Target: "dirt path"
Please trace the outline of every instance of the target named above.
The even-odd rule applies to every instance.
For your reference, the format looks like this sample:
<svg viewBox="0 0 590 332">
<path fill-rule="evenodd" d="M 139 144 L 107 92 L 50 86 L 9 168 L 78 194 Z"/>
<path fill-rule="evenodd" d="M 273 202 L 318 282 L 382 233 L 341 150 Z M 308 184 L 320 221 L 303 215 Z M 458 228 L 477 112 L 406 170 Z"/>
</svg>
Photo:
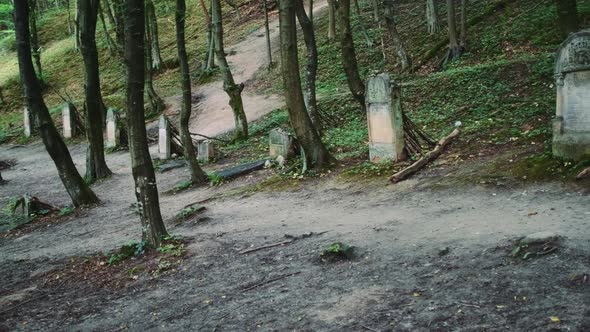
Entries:
<svg viewBox="0 0 590 332">
<path fill-rule="evenodd" d="M 242 95 L 244 106 L 248 121 L 254 121 L 266 114 L 283 106 L 284 101 L 282 96 L 274 95 L 267 96 L 259 94 L 249 88 L 249 82 L 254 76 L 256 72 L 267 65 L 266 41 L 264 27 L 261 28 L 252 33 L 243 41 L 225 50 L 230 54 L 227 58 L 229 63 L 236 83 L 244 82 L 246 87 Z M 223 90 L 223 81 L 216 81 L 205 85 L 197 87 L 193 93 L 201 98 L 200 105 L 198 112 L 194 112 L 191 120 L 190 131 L 209 136 L 215 136 L 225 133 L 234 129 L 234 121 L 227 94 Z M 273 52 L 277 52 L 279 48 L 279 23 L 277 18 L 269 22 L 271 45 Z M 169 112 L 178 113 L 181 95 L 167 98 Z M 314 6 L 314 15 L 320 15 L 327 7 L 327 1 L 319 1 Z"/>
</svg>

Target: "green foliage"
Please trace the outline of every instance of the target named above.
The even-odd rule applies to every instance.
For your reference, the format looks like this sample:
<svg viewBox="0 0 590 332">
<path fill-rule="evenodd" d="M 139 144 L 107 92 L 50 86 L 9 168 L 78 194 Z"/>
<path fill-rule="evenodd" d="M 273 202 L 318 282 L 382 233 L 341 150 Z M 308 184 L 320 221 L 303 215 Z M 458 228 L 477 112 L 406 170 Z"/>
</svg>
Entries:
<svg viewBox="0 0 590 332">
<path fill-rule="evenodd" d="M 117 252 L 112 254 L 109 258 L 107 262 L 108 265 L 115 265 L 120 263 L 123 261 L 132 257 L 141 255 L 145 253 L 146 247 L 146 242 L 140 242 L 138 243 L 133 243 L 122 246 Z"/>
<path fill-rule="evenodd" d="M 345 260 L 354 258 L 354 247 L 340 242 L 336 242 L 331 244 L 324 250 L 320 254 L 320 259 L 325 262 L 329 262 Z"/>
<path fill-rule="evenodd" d="M 210 185 L 214 186 L 218 186 L 224 183 L 224 178 L 220 176 L 219 175 L 219 174 L 215 172 L 210 172 L 212 173 L 208 173 L 207 175 L 209 179 Z"/>
<path fill-rule="evenodd" d="M 58 216 L 62 217 L 65 216 L 72 214 L 74 212 L 74 208 L 71 206 L 63 206 L 65 207 L 61 208 L 58 214 Z"/>
<path fill-rule="evenodd" d="M 196 204 L 194 204 L 185 208 L 184 208 L 176 215 L 175 220 L 178 222 L 189 219 L 191 217 L 200 212 L 204 211 L 206 208 L 203 206 Z"/>
<path fill-rule="evenodd" d="M 160 248 L 156 249 L 161 253 L 167 254 L 174 257 L 179 257 L 183 255 L 186 251 L 185 246 L 185 244 L 180 242 L 173 242 L 162 245 Z"/>
</svg>

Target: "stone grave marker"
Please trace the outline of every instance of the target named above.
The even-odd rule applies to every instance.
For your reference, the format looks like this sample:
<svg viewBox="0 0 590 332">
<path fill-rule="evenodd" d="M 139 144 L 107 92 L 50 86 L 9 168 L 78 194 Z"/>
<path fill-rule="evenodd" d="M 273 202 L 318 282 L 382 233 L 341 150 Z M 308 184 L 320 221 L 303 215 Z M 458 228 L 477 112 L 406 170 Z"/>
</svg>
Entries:
<svg viewBox="0 0 590 332">
<path fill-rule="evenodd" d="M 269 157 L 276 157 L 281 156 L 286 159 L 288 156 L 293 144 L 293 139 L 290 134 L 286 132 L 279 128 L 275 129 L 272 129 L 269 134 Z"/>
<path fill-rule="evenodd" d="M 167 159 L 171 158 L 171 138 L 170 125 L 168 119 L 162 114 L 159 121 L 159 134 L 158 138 L 159 156 L 160 159 Z"/>
<path fill-rule="evenodd" d="M 553 155 L 568 159 L 578 160 L 590 157 L 590 30 L 583 30 L 568 37 L 561 45 L 557 52 L 557 58 L 555 66 L 555 75 L 557 90 L 556 116 L 553 122 Z"/>
<path fill-rule="evenodd" d="M 25 137 L 31 137 L 35 131 L 34 126 L 34 120 L 32 115 L 28 107 L 24 107 L 23 111 L 24 123 L 24 133 Z"/>
<path fill-rule="evenodd" d="M 118 129 L 118 118 L 116 113 L 114 109 L 109 108 L 107 112 L 106 125 L 107 140 L 106 145 L 107 148 L 117 148 L 120 144 L 120 133 Z"/>
<path fill-rule="evenodd" d="M 366 97 L 369 138 L 369 156 L 371 162 L 376 163 L 393 160 L 394 161 L 403 160 L 405 157 L 405 148 L 402 110 L 401 107 L 401 95 L 400 88 L 393 82 L 391 82 L 388 74 L 384 73 L 369 78 L 367 82 L 367 97 Z"/>
<path fill-rule="evenodd" d="M 69 103 L 65 103 L 62 109 L 62 117 L 63 133 L 63 137 L 66 138 L 71 138 L 75 136 L 76 134 L 76 130 L 74 120 L 74 114 L 72 114 L 72 111 Z"/>
<path fill-rule="evenodd" d="M 197 156 L 198 161 L 205 163 L 206 163 L 210 161 L 215 157 L 215 153 L 214 144 L 209 140 L 203 140 L 198 143 Z"/>
</svg>

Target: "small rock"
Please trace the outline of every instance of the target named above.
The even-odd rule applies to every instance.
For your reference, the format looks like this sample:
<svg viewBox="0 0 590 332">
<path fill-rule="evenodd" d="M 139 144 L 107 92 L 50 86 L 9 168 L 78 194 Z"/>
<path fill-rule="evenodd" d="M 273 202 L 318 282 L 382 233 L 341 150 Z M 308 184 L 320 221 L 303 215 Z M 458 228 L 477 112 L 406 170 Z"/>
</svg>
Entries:
<svg viewBox="0 0 590 332">
<path fill-rule="evenodd" d="M 544 243 L 556 241 L 559 237 L 559 235 L 554 232 L 548 231 L 541 231 L 543 232 L 539 232 L 531 234 L 520 240 L 520 244 L 523 245 L 542 244 Z"/>
<path fill-rule="evenodd" d="M 269 160 L 268 159 L 265 163 L 264 168 L 268 169 L 269 168 L 272 166 L 272 162 Z"/>
<path fill-rule="evenodd" d="M 285 158 L 281 155 L 279 155 L 276 159 L 276 161 L 278 165 L 281 169 L 284 168 L 285 162 Z"/>
</svg>

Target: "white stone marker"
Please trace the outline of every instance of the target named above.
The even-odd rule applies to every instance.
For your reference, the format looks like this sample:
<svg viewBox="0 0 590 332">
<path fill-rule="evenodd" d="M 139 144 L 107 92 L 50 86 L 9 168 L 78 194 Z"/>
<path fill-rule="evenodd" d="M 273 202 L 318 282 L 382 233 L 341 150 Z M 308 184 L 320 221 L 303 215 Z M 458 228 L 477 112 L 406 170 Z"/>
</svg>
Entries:
<svg viewBox="0 0 590 332">
<path fill-rule="evenodd" d="M 557 94 L 556 117 L 553 121 L 553 155 L 569 159 L 578 160 L 590 157 L 590 30 L 584 30 L 569 36 L 558 49 L 555 71 Z"/>
<path fill-rule="evenodd" d="M 215 154 L 214 144 L 209 140 L 204 140 L 199 142 L 198 147 L 197 156 L 197 160 L 201 162 L 206 163 L 210 161 L 214 158 Z"/>
<path fill-rule="evenodd" d="M 391 82 L 388 74 L 383 73 L 369 78 L 367 82 L 367 86 L 366 103 L 369 135 L 369 156 L 371 162 L 376 163 L 387 161 L 396 161 L 405 159 L 403 120 L 401 105 L 401 97 L 400 88 L 393 82 Z"/>
<path fill-rule="evenodd" d="M 167 159 L 171 158 L 171 138 L 170 127 L 168 119 L 163 115 L 161 115 L 159 121 L 159 134 L 158 138 L 159 158 L 162 159 Z"/>
<path fill-rule="evenodd" d="M 119 146 L 120 142 L 120 136 L 119 132 L 117 128 L 117 123 L 118 119 L 113 109 L 109 108 L 107 112 L 106 125 L 107 140 L 106 145 L 107 148 L 114 148 Z"/>
<path fill-rule="evenodd" d="M 24 123 L 24 133 L 25 137 L 31 137 L 33 132 L 34 132 L 33 125 L 33 119 L 30 112 L 28 107 L 24 107 L 23 111 Z"/>
<path fill-rule="evenodd" d="M 273 129 L 269 132 L 269 156 L 274 158 L 275 157 L 281 156 L 286 159 L 288 157 L 289 151 L 292 145 L 293 141 L 292 137 L 286 132 L 279 128 Z"/>
<path fill-rule="evenodd" d="M 62 117 L 63 133 L 63 137 L 66 138 L 70 138 L 74 137 L 76 133 L 75 134 L 74 118 L 69 103 L 65 103 L 62 109 Z"/>
</svg>

